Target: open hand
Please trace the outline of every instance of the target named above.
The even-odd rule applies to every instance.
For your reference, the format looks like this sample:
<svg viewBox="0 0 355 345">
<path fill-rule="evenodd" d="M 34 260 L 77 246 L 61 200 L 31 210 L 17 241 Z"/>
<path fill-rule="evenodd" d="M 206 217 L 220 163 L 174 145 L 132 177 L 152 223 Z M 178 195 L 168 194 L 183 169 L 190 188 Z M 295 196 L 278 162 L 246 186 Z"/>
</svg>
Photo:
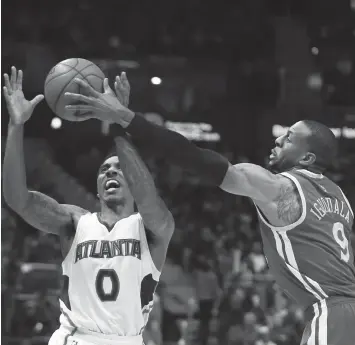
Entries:
<svg viewBox="0 0 355 345">
<path fill-rule="evenodd" d="M 10 122 L 15 125 L 21 125 L 28 121 L 32 114 L 34 109 L 37 105 L 40 102 L 44 99 L 44 95 L 39 95 L 30 101 L 26 100 L 22 90 L 23 73 L 20 69 L 18 72 L 14 66 L 11 69 L 11 78 L 5 72 L 4 77 L 5 85 L 3 89 L 4 96 L 9 113 L 10 117 Z"/>
<path fill-rule="evenodd" d="M 122 72 L 120 76 L 116 76 L 115 82 L 114 84 L 116 95 L 119 100 L 123 106 L 128 107 L 129 103 L 130 91 L 130 85 L 125 72 Z"/>
<path fill-rule="evenodd" d="M 124 106 L 109 85 L 107 77 L 105 78 L 103 83 L 104 89 L 104 93 L 101 93 L 93 89 L 89 84 L 84 81 L 79 79 L 75 79 L 75 82 L 81 86 L 87 96 L 81 94 L 69 93 L 65 93 L 66 98 L 73 102 L 80 102 L 85 103 L 82 105 L 68 105 L 65 107 L 66 111 L 72 112 L 83 119 L 95 118 L 104 121 L 108 121 L 112 123 L 117 123 L 125 127 L 129 124 L 129 122 L 134 115 L 134 113 Z M 128 102 L 127 93 L 126 96 L 120 95 L 122 102 Z M 91 114 L 85 115 L 80 115 L 80 112 L 88 112 Z M 129 91 L 128 96 L 129 98 Z"/>
</svg>

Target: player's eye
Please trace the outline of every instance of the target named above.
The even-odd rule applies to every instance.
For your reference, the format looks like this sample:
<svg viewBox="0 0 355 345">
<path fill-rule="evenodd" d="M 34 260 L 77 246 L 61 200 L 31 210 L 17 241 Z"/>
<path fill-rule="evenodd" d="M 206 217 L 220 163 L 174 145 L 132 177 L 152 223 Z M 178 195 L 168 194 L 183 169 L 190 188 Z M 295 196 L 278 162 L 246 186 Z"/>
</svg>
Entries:
<svg viewBox="0 0 355 345">
<path fill-rule="evenodd" d="M 108 167 L 106 166 L 104 166 L 100 168 L 100 173 L 103 173 L 107 171 L 108 169 Z"/>
</svg>

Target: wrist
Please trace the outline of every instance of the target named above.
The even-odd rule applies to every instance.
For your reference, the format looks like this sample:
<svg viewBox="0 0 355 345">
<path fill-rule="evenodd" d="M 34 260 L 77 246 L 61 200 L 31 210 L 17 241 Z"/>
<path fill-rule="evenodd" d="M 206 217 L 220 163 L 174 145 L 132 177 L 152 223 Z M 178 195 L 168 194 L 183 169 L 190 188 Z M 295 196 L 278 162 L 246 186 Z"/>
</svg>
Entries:
<svg viewBox="0 0 355 345">
<path fill-rule="evenodd" d="M 119 138 L 127 136 L 126 135 L 126 133 L 124 129 L 120 124 L 115 123 L 110 125 L 110 131 L 109 133 L 111 137 L 115 140 Z"/>
<path fill-rule="evenodd" d="M 8 129 L 21 129 L 23 128 L 25 123 L 16 123 L 14 122 L 10 119 L 8 126 Z"/>
<path fill-rule="evenodd" d="M 128 127 L 135 116 L 135 113 L 129 109 L 127 108 L 123 109 L 125 110 L 120 110 L 118 115 L 116 118 L 115 123 L 119 124 L 122 128 L 126 128 Z"/>
</svg>

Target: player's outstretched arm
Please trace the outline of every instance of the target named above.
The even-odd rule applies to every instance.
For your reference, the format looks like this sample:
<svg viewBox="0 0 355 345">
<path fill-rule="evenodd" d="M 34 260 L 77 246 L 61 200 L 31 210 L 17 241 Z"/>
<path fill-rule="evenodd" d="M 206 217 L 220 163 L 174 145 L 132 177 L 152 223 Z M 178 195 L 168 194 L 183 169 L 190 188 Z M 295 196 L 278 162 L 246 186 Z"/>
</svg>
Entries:
<svg viewBox="0 0 355 345">
<path fill-rule="evenodd" d="M 24 124 L 31 116 L 36 105 L 43 99 L 42 95 L 37 96 L 31 101 L 26 100 L 22 91 L 22 71 L 17 72 L 14 66 L 12 68 L 11 77 L 5 74 L 4 96 L 10 117 L 3 169 L 3 188 L 4 198 L 7 204 L 26 221 L 33 226 L 43 231 L 58 234 L 70 227 L 73 231 L 71 213 L 69 207 L 61 205 L 51 198 L 41 193 L 28 191 L 27 186 L 24 157 L 23 140 Z"/>
<path fill-rule="evenodd" d="M 214 185 L 219 186 L 223 180 L 228 169 L 229 164 L 228 160 L 221 155 L 213 151 L 199 148 L 180 134 L 149 122 L 141 115 L 133 112 L 121 103 L 109 86 L 107 78 L 104 81 L 104 93 L 100 93 L 96 91 L 85 82 L 81 80 L 75 80 L 85 91 L 90 96 L 85 96 L 80 94 L 66 93 L 65 95 L 69 101 L 86 103 L 83 105 L 69 105 L 65 107 L 67 111 L 77 114 L 83 111 L 91 114 L 81 116 L 87 118 L 93 118 L 118 124 L 133 136 L 146 142 L 149 147 L 158 154 L 163 155 L 169 161 L 195 173 L 208 182 Z"/>
<path fill-rule="evenodd" d="M 153 233 L 154 244 L 151 249 L 151 254 L 154 262 L 157 268 L 161 269 L 164 263 L 168 245 L 174 230 L 174 220 L 172 215 L 158 193 L 153 179 L 148 169 L 133 145 L 129 142 L 127 138 L 123 136 L 117 136 L 115 140 L 116 151 L 119 159 L 121 168 L 127 182 L 132 195 L 137 205 L 139 213 L 141 214 L 145 227 Z"/>
</svg>

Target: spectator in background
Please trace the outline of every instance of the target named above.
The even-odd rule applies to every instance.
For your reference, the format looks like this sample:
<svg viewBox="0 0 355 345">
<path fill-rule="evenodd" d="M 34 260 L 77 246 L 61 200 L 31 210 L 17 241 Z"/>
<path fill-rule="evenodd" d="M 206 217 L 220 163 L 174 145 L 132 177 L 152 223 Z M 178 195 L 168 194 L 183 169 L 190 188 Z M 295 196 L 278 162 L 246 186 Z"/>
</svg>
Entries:
<svg viewBox="0 0 355 345">
<path fill-rule="evenodd" d="M 303 323 L 304 321 L 303 312 L 300 308 L 288 304 L 281 309 L 277 310 L 271 315 L 269 319 L 269 323 L 271 327 L 271 331 L 270 336 L 273 341 L 278 345 L 298 345 L 299 341 L 303 331 Z"/>
<path fill-rule="evenodd" d="M 232 285 L 222 298 L 219 309 L 219 323 L 218 336 L 220 344 L 227 344 L 227 336 L 230 329 L 233 325 L 242 325 L 242 316 L 244 312 L 248 307 L 248 302 L 246 299 L 246 294 L 244 290 L 240 288 L 236 288 Z"/>
<path fill-rule="evenodd" d="M 173 240 L 167 254 L 167 258 L 163 269 L 158 287 L 158 293 L 161 297 L 162 309 L 162 335 L 164 345 L 175 345 L 182 337 L 180 326 L 181 321 L 187 321 L 190 316 L 195 314 L 197 310 L 197 298 L 196 289 L 193 277 L 191 273 L 187 271 L 183 264 L 184 258 L 184 250 Z"/>
<path fill-rule="evenodd" d="M 238 325 L 238 324 L 231 327 L 228 334 L 228 345 L 254 345 L 257 340 L 258 335 L 257 326 L 257 318 L 255 314 L 251 312 L 244 313 L 243 323 Z"/>
<path fill-rule="evenodd" d="M 199 254 L 195 260 L 195 265 L 194 274 L 196 285 L 196 289 L 198 298 L 199 310 L 198 317 L 200 321 L 199 338 L 201 345 L 207 345 L 208 341 L 209 333 L 209 326 L 211 319 L 212 315 L 212 311 L 218 295 L 219 289 L 218 278 L 214 270 L 214 265 L 212 260 L 208 257 Z"/>
<path fill-rule="evenodd" d="M 46 234 L 40 234 L 36 239 L 29 244 L 29 251 L 27 259 L 28 262 L 41 263 L 41 262 L 46 263 L 56 263 L 60 264 L 60 259 L 61 251 L 60 244 L 54 236 Z"/>
<path fill-rule="evenodd" d="M 252 249 L 250 254 L 247 257 L 246 262 L 247 266 L 254 274 L 257 273 L 264 273 L 267 268 L 266 260 L 264 255 L 263 252 L 262 245 L 260 241 L 254 241 L 252 245 Z"/>
<path fill-rule="evenodd" d="M 279 343 L 277 343 L 277 344 L 270 339 L 270 330 L 268 326 L 262 326 L 258 328 L 257 342 L 256 340 L 255 345 L 279 345 Z M 291 345 L 290 343 L 289 345 Z"/>
<path fill-rule="evenodd" d="M 44 290 L 36 295 L 34 299 L 30 299 L 23 301 L 18 300 L 15 309 L 15 314 L 13 318 L 11 328 L 12 328 L 11 333 L 19 337 L 31 338 L 35 336 L 44 335 L 50 335 L 53 329 L 58 326 L 57 310 L 58 306 L 52 304 L 45 295 Z"/>
</svg>

